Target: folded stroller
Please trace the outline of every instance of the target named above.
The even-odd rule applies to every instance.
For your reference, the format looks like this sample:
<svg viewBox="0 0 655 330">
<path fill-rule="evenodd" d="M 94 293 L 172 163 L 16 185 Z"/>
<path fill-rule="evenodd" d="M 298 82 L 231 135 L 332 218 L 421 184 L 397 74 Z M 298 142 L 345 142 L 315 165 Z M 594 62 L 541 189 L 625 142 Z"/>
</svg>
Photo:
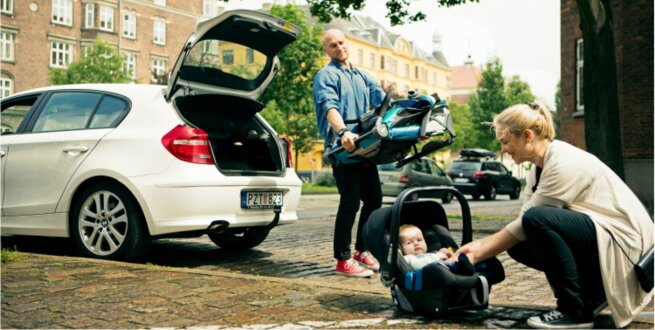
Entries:
<svg viewBox="0 0 655 330">
<path fill-rule="evenodd" d="M 419 187 L 409 188 L 400 193 L 392 207 L 384 207 L 373 212 L 364 226 L 362 236 L 367 247 L 380 262 L 381 282 L 390 289 L 394 303 L 402 310 L 419 314 L 437 316 L 449 311 L 467 309 L 484 309 L 488 307 L 488 297 L 492 285 L 501 282 L 505 277 L 504 269 L 498 259 L 492 258 L 475 265 L 475 272 L 471 275 L 458 275 L 437 263 L 430 264 L 415 272 L 400 254 L 399 243 L 399 227 L 404 224 L 412 224 L 420 228 L 423 232 L 429 251 L 436 251 L 443 247 L 458 247 L 450 234 L 446 214 L 441 204 L 433 200 L 420 199 L 415 201 L 409 201 L 414 193 L 421 196 L 440 191 L 447 191 L 454 195 L 460 203 L 463 216 L 462 245 L 472 241 L 472 226 L 469 206 L 462 194 L 453 187 Z"/>
<path fill-rule="evenodd" d="M 338 165 L 368 160 L 376 164 L 385 164 L 399 161 L 398 167 L 453 143 L 455 137 L 453 121 L 446 101 L 441 99 L 435 94 L 431 96 L 421 96 L 412 91 L 408 93 L 408 98 L 391 102 L 390 94 L 387 94 L 380 107 L 363 115 L 359 119 L 351 120 L 344 120 L 346 124 L 358 123 L 352 131 L 360 135 L 356 142 L 357 149 L 349 153 L 340 145 L 340 141 L 334 132 L 330 131 L 328 138 L 329 143 L 323 155 L 324 163 Z M 422 139 L 428 139 L 432 137 L 441 137 L 427 142 L 419 152 L 416 145 Z M 413 156 L 405 157 L 413 147 L 414 151 Z"/>
</svg>

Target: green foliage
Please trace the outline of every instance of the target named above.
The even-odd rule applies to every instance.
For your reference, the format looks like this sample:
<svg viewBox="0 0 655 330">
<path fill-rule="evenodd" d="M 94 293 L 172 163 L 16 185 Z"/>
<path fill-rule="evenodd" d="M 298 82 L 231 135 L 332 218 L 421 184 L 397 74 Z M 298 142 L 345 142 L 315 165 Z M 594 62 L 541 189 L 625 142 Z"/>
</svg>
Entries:
<svg viewBox="0 0 655 330">
<path fill-rule="evenodd" d="M 347 19 L 351 17 L 350 13 L 354 11 L 361 11 L 365 6 L 365 0 L 306 0 L 310 7 L 311 14 L 322 22 L 327 23 L 334 17 Z M 387 16 L 392 26 L 401 25 L 405 23 L 419 21 L 423 20 L 427 17 L 425 13 L 421 12 L 410 13 L 408 10 L 410 2 L 409 0 L 386 0 Z M 449 7 L 470 2 L 479 2 L 479 0 L 436 0 L 437 5 Z"/>
<path fill-rule="evenodd" d="M 517 104 L 525 104 L 533 102 L 535 100 L 535 96 L 532 94 L 531 89 L 528 83 L 522 81 L 518 75 L 511 76 L 511 78 L 506 87 L 505 92 L 507 103 L 509 106 Z"/>
<path fill-rule="evenodd" d="M 451 150 L 460 150 L 464 148 L 476 148 L 475 131 L 480 128 L 474 126 L 471 117 L 471 107 L 467 104 L 459 104 L 455 102 L 451 102 L 449 105 L 449 109 L 454 122 L 456 136 L 455 141 L 449 148 Z"/>
<path fill-rule="evenodd" d="M 110 46 L 105 42 L 100 40 L 96 40 L 94 46 L 80 59 L 71 63 L 66 69 L 50 69 L 49 74 L 49 84 L 54 85 L 85 83 L 126 83 L 131 81 L 130 74 L 123 69 L 124 56 L 118 54 L 115 48 Z"/>
<path fill-rule="evenodd" d="M 1 251 L 1 261 L 2 263 L 6 263 L 15 261 L 19 259 L 19 254 L 18 250 L 14 245 L 14 248 L 12 249 L 3 248 Z"/>
<path fill-rule="evenodd" d="M 276 5 L 271 8 L 271 14 L 284 19 L 299 27 L 301 31 L 296 41 L 284 48 L 278 55 L 281 62 L 281 67 L 280 71 L 272 82 L 262 100 L 268 107 L 262 114 L 273 126 L 278 132 L 286 137 L 292 142 L 296 155 L 310 151 L 314 142 L 318 137 L 314 112 L 312 85 L 313 78 L 322 66 L 323 53 L 321 43 L 322 26 L 308 23 L 305 13 L 295 5 Z"/>
<path fill-rule="evenodd" d="M 475 137 L 477 148 L 483 148 L 491 150 L 499 150 L 499 146 L 495 139 L 495 134 L 490 128 L 489 124 L 492 120 L 494 115 L 507 108 L 508 104 L 507 98 L 505 94 L 505 83 L 503 75 L 503 67 L 499 58 L 492 58 L 486 64 L 482 72 L 482 76 L 475 93 L 470 97 L 469 104 L 471 108 L 471 121 L 474 129 L 473 133 Z"/>
<path fill-rule="evenodd" d="M 328 187 L 336 186 L 336 181 L 333 175 L 329 174 L 330 173 L 326 173 L 321 176 L 317 178 L 315 184 L 319 186 Z"/>
</svg>

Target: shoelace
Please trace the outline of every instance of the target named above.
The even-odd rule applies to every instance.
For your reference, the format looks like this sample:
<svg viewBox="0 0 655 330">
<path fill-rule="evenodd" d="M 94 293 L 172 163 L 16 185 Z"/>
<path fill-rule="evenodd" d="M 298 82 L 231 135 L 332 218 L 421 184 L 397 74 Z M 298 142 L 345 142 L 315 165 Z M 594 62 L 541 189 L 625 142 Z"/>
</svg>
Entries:
<svg viewBox="0 0 655 330">
<path fill-rule="evenodd" d="M 546 322 L 550 322 L 561 318 L 565 316 L 558 310 L 554 310 L 550 312 L 542 315 L 542 319 Z"/>
</svg>

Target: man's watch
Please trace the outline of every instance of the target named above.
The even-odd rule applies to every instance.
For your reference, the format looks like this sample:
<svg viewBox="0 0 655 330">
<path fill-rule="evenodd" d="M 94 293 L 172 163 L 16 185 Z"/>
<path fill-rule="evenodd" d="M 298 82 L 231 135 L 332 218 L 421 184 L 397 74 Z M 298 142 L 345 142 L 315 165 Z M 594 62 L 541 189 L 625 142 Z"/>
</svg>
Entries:
<svg viewBox="0 0 655 330">
<path fill-rule="evenodd" d="M 341 129 L 337 132 L 337 134 L 340 138 L 341 137 L 346 133 L 344 132 L 350 131 L 350 129 L 346 127 Z"/>
</svg>

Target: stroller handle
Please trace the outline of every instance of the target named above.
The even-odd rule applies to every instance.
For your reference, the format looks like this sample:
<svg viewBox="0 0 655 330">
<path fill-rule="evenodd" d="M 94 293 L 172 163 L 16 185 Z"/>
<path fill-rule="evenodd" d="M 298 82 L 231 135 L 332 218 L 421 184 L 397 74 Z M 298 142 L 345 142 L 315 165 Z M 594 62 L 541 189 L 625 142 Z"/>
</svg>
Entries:
<svg viewBox="0 0 655 330">
<path fill-rule="evenodd" d="M 448 192 L 453 194 L 457 199 L 460 204 L 462 212 L 462 239 L 461 246 L 472 241 L 472 228 L 471 213 L 469 205 L 463 194 L 453 187 L 447 186 L 427 186 L 425 187 L 414 187 L 403 190 L 398 196 L 393 205 L 391 211 L 390 238 L 390 251 L 397 251 L 399 242 L 399 231 L 401 216 L 401 210 L 404 203 L 412 194 L 417 193 L 434 192 Z M 383 282 L 393 282 L 393 265 L 396 265 L 397 259 L 397 254 L 392 252 L 390 262 L 385 264 L 381 272 Z"/>
</svg>

